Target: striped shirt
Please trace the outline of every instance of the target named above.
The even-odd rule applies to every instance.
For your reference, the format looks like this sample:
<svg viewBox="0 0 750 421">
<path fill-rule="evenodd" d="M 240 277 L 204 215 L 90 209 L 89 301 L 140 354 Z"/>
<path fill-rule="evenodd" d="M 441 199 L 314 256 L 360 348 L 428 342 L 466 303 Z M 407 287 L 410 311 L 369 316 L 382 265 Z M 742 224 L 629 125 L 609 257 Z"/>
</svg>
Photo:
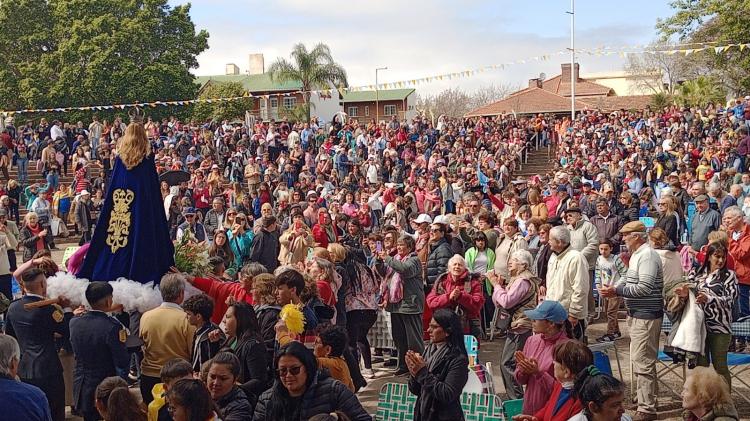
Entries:
<svg viewBox="0 0 750 421">
<path fill-rule="evenodd" d="M 691 274 L 690 279 L 697 286 L 697 293 L 704 292 L 708 297 L 708 301 L 702 307 L 704 311 L 706 328 L 708 333 L 732 334 L 732 310 L 738 295 L 737 279 L 734 271 L 724 269 L 715 271 L 709 274 L 703 273 L 696 275 Z"/>
<path fill-rule="evenodd" d="M 661 260 L 657 252 L 649 245 L 644 243 L 631 256 L 628 269 L 624 278 L 621 278 L 616 287 L 617 295 L 623 297 L 631 317 L 650 320 L 663 318 L 663 270 Z"/>
</svg>

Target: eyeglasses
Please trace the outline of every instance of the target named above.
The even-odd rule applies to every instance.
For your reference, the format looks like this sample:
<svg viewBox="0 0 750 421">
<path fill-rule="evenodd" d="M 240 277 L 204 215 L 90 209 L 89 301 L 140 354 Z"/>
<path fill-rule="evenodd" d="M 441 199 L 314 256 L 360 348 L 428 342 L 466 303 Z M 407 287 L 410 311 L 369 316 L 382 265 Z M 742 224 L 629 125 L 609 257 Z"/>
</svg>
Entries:
<svg viewBox="0 0 750 421">
<path fill-rule="evenodd" d="M 440 229 L 439 229 L 433 228 L 435 229 L 431 229 L 430 232 L 437 232 L 441 233 L 444 232 Z"/>
<path fill-rule="evenodd" d="M 288 374 L 295 376 L 299 375 L 303 366 L 299 365 L 301 366 L 294 366 L 287 368 L 284 367 L 277 369 L 277 374 L 278 372 L 279 377 L 284 377 Z"/>
</svg>

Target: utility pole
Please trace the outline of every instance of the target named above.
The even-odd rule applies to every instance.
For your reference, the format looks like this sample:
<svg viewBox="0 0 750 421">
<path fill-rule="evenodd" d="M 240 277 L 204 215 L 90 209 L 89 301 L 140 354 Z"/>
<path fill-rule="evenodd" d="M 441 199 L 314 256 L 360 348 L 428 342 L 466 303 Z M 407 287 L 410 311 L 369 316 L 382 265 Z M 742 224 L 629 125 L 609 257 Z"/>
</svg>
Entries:
<svg viewBox="0 0 750 421">
<path fill-rule="evenodd" d="M 571 124 L 575 119 L 575 90 L 576 86 L 575 57 L 575 0 L 571 0 L 571 10 L 567 12 L 570 16 L 571 22 L 571 37 L 570 54 L 571 78 L 570 82 L 571 86 Z"/>
<path fill-rule="evenodd" d="M 375 83 L 376 105 L 376 126 L 379 125 L 379 97 L 378 78 L 378 72 L 381 70 L 386 70 L 389 68 L 387 67 L 380 67 L 375 69 Z"/>
</svg>

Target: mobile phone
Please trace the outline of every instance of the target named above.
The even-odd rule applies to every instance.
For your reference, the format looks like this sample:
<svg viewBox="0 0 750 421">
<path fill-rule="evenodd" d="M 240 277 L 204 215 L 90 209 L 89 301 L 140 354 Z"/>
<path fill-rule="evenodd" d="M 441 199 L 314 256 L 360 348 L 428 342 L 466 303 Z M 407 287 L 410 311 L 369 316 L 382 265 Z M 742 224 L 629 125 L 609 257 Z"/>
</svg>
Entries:
<svg viewBox="0 0 750 421">
<path fill-rule="evenodd" d="M 381 241 L 377 241 L 376 244 L 376 252 L 380 253 L 382 250 L 382 243 Z"/>
</svg>

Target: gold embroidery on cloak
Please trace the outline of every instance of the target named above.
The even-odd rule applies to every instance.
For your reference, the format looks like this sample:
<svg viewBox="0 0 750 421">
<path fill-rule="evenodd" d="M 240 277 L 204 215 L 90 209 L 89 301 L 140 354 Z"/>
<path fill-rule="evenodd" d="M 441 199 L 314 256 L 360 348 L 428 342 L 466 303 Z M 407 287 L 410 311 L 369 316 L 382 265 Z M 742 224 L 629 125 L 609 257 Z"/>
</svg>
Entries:
<svg viewBox="0 0 750 421">
<path fill-rule="evenodd" d="M 134 199 L 134 192 L 130 190 L 116 189 L 113 193 L 113 206 L 110 217 L 109 226 L 108 225 L 106 244 L 109 245 L 113 254 L 119 249 L 127 245 L 131 222 L 131 217 L 130 206 Z"/>
</svg>

